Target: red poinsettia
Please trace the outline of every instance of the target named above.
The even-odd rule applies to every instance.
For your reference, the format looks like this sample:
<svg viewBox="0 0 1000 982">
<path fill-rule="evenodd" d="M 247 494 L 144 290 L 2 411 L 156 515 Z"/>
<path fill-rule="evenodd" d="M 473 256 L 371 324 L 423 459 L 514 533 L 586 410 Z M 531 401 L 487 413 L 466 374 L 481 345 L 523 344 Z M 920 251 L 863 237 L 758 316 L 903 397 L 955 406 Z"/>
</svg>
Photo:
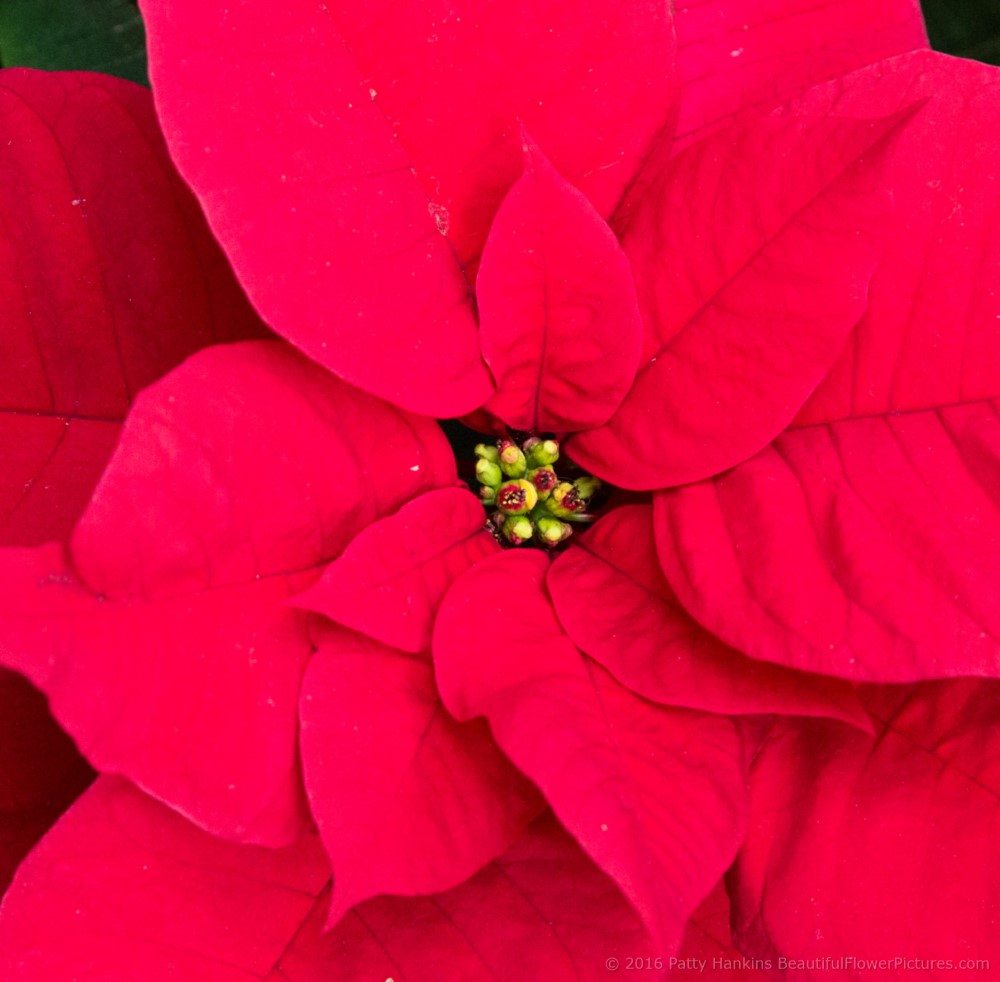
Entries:
<svg viewBox="0 0 1000 982">
<path fill-rule="evenodd" d="M 993 797 L 982 753 L 993 683 L 957 682 L 856 694 L 845 678 L 888 682 L 995 672 L 987 588 L 996 580 L 982 544 L 993 533 L 992 305 L 978 291 L 969 309 L 935 299 L 958 255 L 995 263 L 982 206 L 991 199 L 981 146 L 960 123 L 989 120 L 991 72 L 918 53 L 834 81 L 772 116 L 744 118 L 671 158 L 668 137 L 676 83 L 664 57 L 677 27 L 682 143 L 745 104 L 782 101 L 803 85 L 921 43 L 913 10 L 777 6 L 752 24 L 731 4 L 667 13 L 651 4 L 545 13 L 531 32 L 509 11 L 332 12 L 323 4 L 283 14 L 256 3 L 205 14 L 179 3 L 148 6 L 160 107 L 175 154 L 256 305 L 275 328 L 342 377 L 403 407 L 360 393 L 277 341 L 210 348 L 143 392 L 67 545 L 4 552 L 0 655 L 37 681 L 94 764 L 125 775 L 220 837 L 273 846 L 235 845 L 197 829 L 117 779 L 103 777 L 27 862 L 0 919 L 10 975 L 50 979 L 68 971 L 194 978 L 365 977 L 476 978 L 531 977 L 603 977 L 619 955 L 667 971 L 688 917 L 741 850 L 730 881 L 742 951 L 775 959 L 854 945 L 865 955 L 990 952 L 991 880 L 959 855 L 964 887 L 935 900 L 926 882 L 947 867 L 956 817 L 988 827 Z M 437 426 L 409 411 L 464 412 L 481 405 L 513 425 L 583 431 L 566 445 L 576 460 L 628 487 L 655 488 L 699 480 L 611 513 L 552 562 L 543 552 L 499 552 Z M 911 851 L 934 842 L 905 894 L 875 826 L 886 822 Z M 697 917 L 688 952 L 735 952 L 706 942 L 721 910 L 717 894 Z M 480 362 L 469 291 L 478 261 L 482 345 L 498 387 Z M 826 876 L 834 896 L 819 909 L 802 900 L 813 876 Z M 840 856 L 872 885 L 865 904 L 839 875 Z M 329 865 L 309 830 L 311 810 L 336 874 L 328 905 Z M 210 100 L 219 95 L 242 111 L 221 120 Z M 622 245 L 602 222 L 629 186 L 614 223 Z M 586 344 L 612 351 L 596 374 Z M 885 28 L 852 44 L 866 16 Z M 433 898 L 367 900 L 376 893 L 435 894 Z M 839 719 L 768 722 L 759 713 Z M 238 56 L 219 73 L 215 44 Z M 196 897 L 180 920 L 162 915 Z"/>
</svg>

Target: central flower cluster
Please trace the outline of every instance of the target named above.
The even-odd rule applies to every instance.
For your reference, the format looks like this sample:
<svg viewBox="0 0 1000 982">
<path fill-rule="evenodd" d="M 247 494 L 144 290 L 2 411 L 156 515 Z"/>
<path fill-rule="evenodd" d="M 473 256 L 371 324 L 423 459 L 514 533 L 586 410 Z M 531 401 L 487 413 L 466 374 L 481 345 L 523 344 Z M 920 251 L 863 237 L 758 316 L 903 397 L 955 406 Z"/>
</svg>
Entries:
<svg viewBox="0 0 1000 982">
<path fill-rule="evenodd" d="M 504 544 L 519 546 L 532 541 L 546 548 L 555 548 L 572 534 L 571 522 L 590 522 L 594 518 L 588 511 L 594 494 L 601 486 L 601 481 L 588 475 L 580 476 L 571 482 L 560 479 L 553 466 L 559 459 L 559 442 L 553 439 L 542 439 L 532 436 L 519 445 L 510 439 L 501 439 L 494 445 L 480 444 L 476 446 L 476 476 L 480 485 L 479 494 L 489 512 L 489 525 L 495 536 Z"/>
</svg>

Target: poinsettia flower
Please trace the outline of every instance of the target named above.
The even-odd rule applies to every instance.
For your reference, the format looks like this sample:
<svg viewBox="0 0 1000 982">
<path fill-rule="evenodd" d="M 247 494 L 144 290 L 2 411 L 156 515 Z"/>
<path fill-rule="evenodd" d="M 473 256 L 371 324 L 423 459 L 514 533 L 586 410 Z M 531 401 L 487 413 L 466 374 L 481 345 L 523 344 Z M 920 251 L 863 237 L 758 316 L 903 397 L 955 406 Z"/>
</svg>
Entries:
<svg viewBox="0 0 1000 982">
<path fill-rule="evenodd" d="M 308 633 L 306 619 L 280 601 L 312 579 L 371 519 L 392 515 L 344 549 L 343 562 L 365 561 L 368 549 L 395 543 L 384 555 L 405 574 L 420 566 L 422 595 L 404 587 L 410 634 L 390 634 L 387 640 L 418 653 L 427 649 L 435 606 L 455 575 L 498 549 L 482 530 L 482 506 L 467 492 L 457 491 L 451 454 L 435 426 L 347 387 L 281 345 L 269 342 L 205 350 L 138 395 L 104 474 L 65 543 L 5 552 L 3 657 L 46 689 L 56 711 L 95 765 L 126 775 L 212 831 L 238 839 L 278 844 L 301 833 L 310 823 L 299 785 L 295 729 L 300 681 L 303 760 L 311 803 L 339 873 L 331 917 L 375 892 L 426 892 L 459 882 L 507 849 L 543 807 L 536 790 L 509 765 L 481 722 L 456 723 L 439 706 L 431 666 L 329 628 Z M 647 912 L 648 925 L 668 946 L 676 944 L 688 914 L 733 858 L 745 821 L 742 755 L 734 728 L 709 716 L 678 715 L 652 705 L 647 710 L 661 753 L 674 755 L 704 732 L 720 744 L 709 758 L 721 771 L 703 790 L 719 808 L 714 839 L 702 837 L 703 861 L 692 867 L 683 850 L 663 842 L 663 868 L 677 879 L 680 901 Z M 386 798 L 409 805 L 409 823 L 374 824 Z M 365 875 L 355 884 L 343 844 L 361 832 L 371 841 L 354 852 Z M 445 518 L 456 527 L 436 590 L 430 589 L 446 537 Z M 381 753 L 382 786 L 370 782 L 372 753 Z M 697 767 L 678 758 L 678 780 L 696 777 Z M 357 791 L 345 772 L 352 752 L 357 759 Z M 384 688 L 374 703 L 361 699 L 376 680 Z M 623 688 L 622 712 L 643 706 Z M 380 716 L 398 690 L 398 703 L 387 725 Z M 686 805 L 692 817 L 703 802 L 700 791 Z M 428 488 L 438 488 L 395 513 L 399 505 Z M 332 825 L 346 800 L 351 820 Z M 346 727 L 345 708 L 355 711 L 358 722 Z M 646 736 L 638 732 L 637 754 L 648 749 Z M 615 849 L 636 847 L 628 832 Z M 358 756 L 359 730 L 368 756 Z M 425 855 L 413 852 L 415 832 Z"/>
<path fill-rule="evenodd" d="M 414 7 L 411 20 L 382 32 L 378 51 L 356 42 L 357 16 L 323 8 L 286 24 L 288 33 L 306 32 L 326 72 L 296 76 L 300 63 L 281 62 L 283 82 L 269 96 L 290 104 L 260 166 L 237 177 L 257 199 L 270 189 L 303 266 L 288 276 L 313 276 L 324 241 L 334 248 L 345 236 L 298 229 L 296 194 L 309 193 L 311 174 L 349 146 L 355 166 L 379 179 L 384 154 L 409 155 L 414 171 L 394 172 L 410 189 L 435 187 L 428 203 L 434 226 L 456 247 L 479 306 L 481 347 L 498 386 L 485 408 L 517 428 L 579 432 L 564 445 L 568 455 L 592 472 L 625 487 L 651 489 L 681 485 L 727 471 L 768 446 L 795 418 L 823 378 L 854 380 L 859 370 L 848 338 L 886 335 L 878 357 L 899 364 L 891 321 L 912 304 L 893 279 L 901 264 L 898 244 L 914 218 L 896 201 L 892 219 L 880 211 L 877 174 L 887 173 L 886 188 L 911 180 L 911 160 L 940 130 L 936 118 L 950 113 L 947 93 L 906 120 L 923 91 L 871 91 L 866 112 L 809 113 L 807 105 L 762 120 L 756 113 L 689 147 L 692 136 L 717 128 L 733 109 L 715 98 L 724 87 L 745 105 L 774 105 L 809 82 L 923 42 L 914 5 L 779 6 L 764 19 L 737 4 L 678 13 L 680 87 L 691 87 L 699 122 L 682 125 L 675 145 L 662 107 L 673 104 L 670 85 L 647 91 L 625 130 L 610 128 L 620 143 L 612 185 L 632 190 L 616 209 L 598 168 L 582 171 L 577 155 L 595 151 L 581 135 L 571 154 L 547 121 L 552 101 L 528 100 L 518 87 L 489 101 L 464 150 L 481 165 L 459 169 L 441 156 L 466 137 L 468 115 L 410 117 L 406 92 L 437 91 L 482 48 L 486 67 L 502 63 L 506 35 L 458 12 L 443 40 L 423 21 L 435 15 Z M 159 108 L 177 159 L 204 203 L 250 292 L 278 329 L 358 385 L 369 384 L 341 359 L 363 357 L 367 372 L 400 347 L 374 352 L 365 333 L 352 331 L 349 344 L 316 355 L 314 341 L 299 336 L 302 319 L 258 294 L 261 228 L 233 219 L 244 191 L 234 187 L 229 162 L 261 135 L 236 129 L 207 144 L 213 103 L 188 97 L 198 73 L 173 73 L 172 45 L 182 43 L 193 7 L 182 3 L 148 11 Z M 615 64 L 637 18 L 649 17 L 639 53 L 671 48 L 670 33 L 651 11 L 625 8 L 599 63 Z M 709 624 L 736 647 L 772 661 L 783 660 L 781 627 L 756 621 L 740 614 L 741 630 Z M 247 45 L 285 15 L 250 4 L 208 26 Z M 666 571 L 683 604 L 705 624 L 732 608 L 683 583 L 677 552 L 664 544 Z M 341 108 L 318 128 L 296 92 L 319 88 Z M 381 395 L 407 403 L 418 371 L 401 380 L 377 370 Z M 260 87 L 255 64 L 230 73 L 218 97 Z M 865 676 L 890 680 L 971 670 L 957 662 Z M 453 353 L 464 347 L 439 325 L 412 342 Z M 843 39 L 818 60 L 802 54 L 835 21 Z M 829 672 L 828 643 L 786 665 Z M 352 275 L 348 308 L 369 316 L 364 283 Z M 585 44 L 553 14 L 549 44 Z M 958 240 L 926 246 L 940 264 L 964 246 Z M 746 42 L 719 59 L 716 44 L 739 29 Z M 583 109 L 608 90 L 606 82 L 584 90 Z M 372 225 L 361 237 L 381 250 L 388 240 Z M 832 562 L 839 544 L 821 541 L 817 560 Z M 852 579 L 863 578 L 864 555 L 851 549 Z M 699 517 L 683 527 L 704 553 Z M 961 611 L 935 618 L 944 637 Z M 207 71 L 213 54 L 204 46 L 192 58 Z M 836 596 L 824 616 L 838 622 L 843 604 Z M 293 161 L 302 187 L 284 191 Z M 392 228 L 414 227 L 414 205 Z M 328 130 L 354 137 L 330 147 Z M 619 86 L 637 86 L 633 75 L 618 73 Z M 301 151 L 315 136 L 324 153 Z M 602 219 L 613 212 L 618 242 Z M 369 84 L 377 99 L 354 101 Z M 662 114 L 659 128 L 649 126 L 654 107 Z M 725 544 L 728 533 L 709 515 Z M 917 269 L 912 242 L 906 262 Z"/>
</svg>

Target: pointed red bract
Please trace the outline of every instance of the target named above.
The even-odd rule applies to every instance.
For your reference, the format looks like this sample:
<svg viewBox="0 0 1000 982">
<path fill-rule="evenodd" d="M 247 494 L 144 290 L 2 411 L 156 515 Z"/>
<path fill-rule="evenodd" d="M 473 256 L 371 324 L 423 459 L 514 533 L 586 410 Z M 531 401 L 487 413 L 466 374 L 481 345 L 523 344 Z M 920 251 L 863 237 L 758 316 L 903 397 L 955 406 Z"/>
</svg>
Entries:
<svg viewBox="0 0 1000 982">
<path fill-rule="evenodd" d="M 776 713 L 833 717 L 868 729 L 869 722 L 850 684 L 789 670 L 750 659 L 726 645 L 701 627 L 682 607 L 661 572 L 655 549 L 652 507 L 633 504 L 613 510 L 553 562 L 546 580 L 558 618 L 572 641 L 632 691 L 655 702 L 727 714 Z"/>
<path fill-rule="evenodd" d="M 296 606 L 316 611 L 343 625 L 393 647 L 415 653 L 429 650 L 434 617 L 445 593 L 458 574 L 501 548 L 484 528 L 486 515 L 481 501 L 465 489 L 449 488 L 427 493 L 404 505 L 396 514 L 375 523 L 361 532 L 326 570 L 314 586 L 294 600 Z"/>
<path fill-rule="evenodd" d="M 607 978 L 607 958 L 654 954 L 633 912 L 615 888 L 549 815 L 538 820 L 509 852 L 455 890 L 425 898 L 372 900 L 351 911 L 332 932 L 323 932 L 330 870 L 314 835 L 280 851 L 231 844 L 204 833 L 122 781 L 102 777 L 25 862 L 0 914 L 0 975 L 11 982 L 61 982 L 75 978 L 201 982 L 328 982 L 330 978 L 351 982 L 390 978 L 403 982 L 463 982 L 479 978 L 524 982 L 526 965 L 540 978 L 596 981 Z"/>
<path fill-rule="evenodd" d="M 393 137 L 394 125 L 369 93 L 374 91 L 325 5 L 298 1 L 290 5 L 250 4 L 208 8 L 187 0 L 179 4 L 145 4 L 151 68 L 161 121 L 178 167 L 196 192 L 247 293 L 268 324 L 302 350 L 351 383 L 416 411 L 447 417 L 475 408 L 493 388 L 479 353 L 470 289 L 447 243 L 438 233 L 409 155 Z"/>
<path fill-rule="evenodd" d="M 529 551 L 504 554 L 484 561 L 461 577 L 444 600 L 434 632 L 434 659 L 444 705 L 460 720 L 485 715 L 498 743 L 519 768 L 536 782 L 560 819 L 588 853 L 618 883 L 665 954 L 675 952 L 688 917 L 730 863 L 739 844 L 746 817 L 742 750 L 738 735 L 727 719 L 653 705 L 622 687 L 600 667 L 581 656 L 559 626 L 543 587 L 549 557 Z M 485 657 L 469 657 L 469 638 L 490 629 L 504 639 Z"/>
<path fill-rule="evenodd" d="M 283 601 L 308 585 L 358 530 L 428 488 L 455 483 L 454 458 L 433 421 L 417 419 L 346 386 L 280 342 L 255 342 L 205 350 L 140 395 L 126 423 L 121 442 L 71 540 L 68 557 L 58 547 L 0 552 L 0 659 L 26 673 L 50 696 L 57 716 L 100 769 L 124 774 L 217 833 L 270 844 L 288 841 L 306 820 L 296 762 L 297 701 L 301 673 L 311 650 L 302 614 Z"/>
<path fill-rule="evenodd" d="M 1000 238 L 993 216 L 1000 203 L 995 177 L 996 137 L 1000 124 L 1000 69 L 926 52 L 890 60 L 813 91 L 792 107 L 795 112 L 873 116 L 923 98 L 927 104 L 888 149 L 885 182 L 893 194 L 892 232 L 870 286 L 869 310 L 836 365 L 796 419 L 795 424 L 822 422 L 853 416 L 925 409 L 1000 397 L 1000 292 L 994 288 L 1000 272 Z"/>
<path fill-rule="evenodd" d="M 241 982 L 264 977 L 281 955 L 330 877 L 318 839 L 311 835 L 280 851 L 233 844 L 206 834 L 120 779 L 101 777 L 54 828 L 22 866 L 0 913 L 0 976 L 12 982 L 65 982 L 73 978 L 201 982 Z"/>
<path fill-rule="evenodd" d="M 0 72 L 0 126 L 4 135 L 0 166 L 0 210 L 4 218 L 0 244 L 0 309 L 4 310 L 0 346 L 0 542 L 31 547 L 67 535 L 86 502 L 117 439 L 120 423 L 135 392 L 208 343 L 261 335 L 264 330 L 237 287 L 192 198 L 172 168 L 156 123 L 148 90 L 118 79 L 83 73 L 47 73 L 13 69 Z"/>
<path fill-rule="evenodd" d="M 913 0 L 695 0 L 675 6 L 680 92 L 680 110 L 675 147 L 680 148 L 704 136 L 750 106 L 775 106 L 811 84 L 831 79 L 886 57 L 928 46 L 919 3 Z"/>
<path fill-rule="evenodd" d="M 1000 516 L 996 496 L 1000 478 L 1000 419 L 995 402 L 929 412 L 855 419 L 790 431 L 754 459 L 716 479 L 656 495 L 656 538 L 664 572 L 686 608 L 715 635 L 752 656 L 796 668 L 860 680 L 903 681 L 959 675 L 1000 676 L 1000 584 L 995 545 L 1000 538 Z"/>
<path fill-rule="evenodd" d="M 877 740 L 819 723 L 779 722 L 755 759 L 751 775 L 752 803 L 751 829 L 732 878 L 735 934 L 743 951 L 760 957 L 789 958 L 922 959 L 917 963 L 891 962 L 884 971 L 891 978 L 942 978 L 955 974 L 983 980 L 992 977 L 988 964 L 960 966 L 959 961 L 984 959 L 996 967 L 1000 954 L 995 920 L 1000 904 L 1000 865 L 994 845 L 1000 824 L 997 711 L 1000 688 L 996 682 L 965 681 L 872 691 L 865 700 L 880 723 Z M 842 968 L 845 978 L 871 978 L 857 963 Z M 816 978 L 819 973 L 793 967 L 789 979 Z M 951 969 L 926 960 L 952 961 Z"/>
<path fill-rule="evenodd" d="M 530 432 L 570 432 L 604 423 L 620 404 L 633 380 L 640 353 L 642 326 L 630 266 L 613 233 L 583 195 L 562 178 L 524 132 L 524 173 L 501 203 L 484 250 L 477 287 L 483 354 L 498 387 L 486 408 L 513 428 Z"/>
<path fill-rule="evenodd" d="M 457 4 L 238 4 L 223 9 L 185 0 L 169 4 L 146 3 L 151 75 L 164 128 L 180 169 L 195 189 L 253 301 L 272 327 L 342 377 L 409 409 L 446 417 L 471 410 L 487 398 L 492 387 L 479 353 L 470 293 L 461 265 L 476 261 L 496 206 L 519 172 L 517 122 L 522 120 L 548 149 L 558 168 L 608 215 L 667 115 L 672 83 L 672 33 L 666 7 L 635 0 L 610 8 L 595 2 L 572 7 L 522 2 L 490 10 L 465 0 Z"/>
<path fill-rule="evenodd" d="M 335 879 L 329 918 L 334 923 L 354 904 L 378 894 L 419 895 L 451 888 L 506 851 L 544 807 L 541 796 L 496 747 L 483 720 L 458 724 L 441 705 L 430 660 L 408 656 L 341 628 L 328 627 L 315 638 L 319 647 L 304 676 L 301 701 L 301 746 L 305 782 L 314 815 L 332 864 Z M 480 647 L 473 641 L 468 646 L 470 653 Z"/>
<path fill-rule="evenodd" d="M 887 200 L 873 180 L 888 141 L 887 135 L 905 125 L 904 116 L 871 121 L 819 117 L 752 120 L 692 147 L 654 179 L 624 233 L 623 246 L 634 270 L 646 332 L 640 366 L 634 386 L 606 425 L 572 437 L 566 451 L 587 470 L 629 489 L 650 489 L 701 479 L 744 460 L 784 429 L 841 352 L 846 338 L 865 310 L 867 283 L 881 252 Z"/>
<path fill-rule="evenodd" d="M 370 901 L 353 910 L 329 936 L 319 937 L 315 924 L 306 929 L 281 966 L 295 982 L 326 982 L 329 976 L 316 968 L 335 957 L 339 976 L 349 982 L 366 982 L 374 975 L 415 982 L 427 979 L 456 982 L 482 978 L 507 982 L 523 982 L 527 978 L 605 982 L 613 958 L 623 965 L 627 956 L 652 959 L 659 951 L 651 945 L 636 916 L 613 883 L 586 856 L 549 813 L 539 819 L 509 852 L 460 887 L 447 893 L 405 901 L 387 898 Z M 308 969 L 303 971 L 300 953 L 313 956 Z"/>
<path fill-rule="evenodd" d="M 300 678 L 311 651 L 303 615 L 284 604 L 302 577 L 273 575 L 258 581 L 150 602 L 137 597 L 111 602 L 81 585 L 58 545 L 31 550 L 6 550 L 0 553 L 0 586 L 3 620 L 0 624 L 0 661 L 26 674 L 49 697 L 53 714 L 74 738 L 87 759 L 100 771 L 123 774 L 205 827 L 236 840 L 272 844 L 289 842 L 308 822 L 296 760 L 296 710 Z"/>
</svg>

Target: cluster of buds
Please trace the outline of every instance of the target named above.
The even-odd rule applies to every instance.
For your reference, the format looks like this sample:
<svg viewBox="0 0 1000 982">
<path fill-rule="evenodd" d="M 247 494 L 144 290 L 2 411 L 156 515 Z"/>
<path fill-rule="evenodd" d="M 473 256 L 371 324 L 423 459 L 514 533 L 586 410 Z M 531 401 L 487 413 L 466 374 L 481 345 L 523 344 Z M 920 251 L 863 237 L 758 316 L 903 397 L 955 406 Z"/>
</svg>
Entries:
<svg viewBox="0 0 1000 982">
<path fill-rule="evenodd" d="M 553 465 L 559 460 L 559 444 L 556 440 L 531 437 L 520 446 L 511 439 L 501 439 L 494 445 L 480 444 L 476 446 L 476 476 L 480 485 L 479 494 L 489 512 L 490 526 L 499 540 L 516 546 L 532 541 L 548 548 L 555 548 L 572 534 L 572 523 L 593 521 L 593 516 L 587 512 L 591 499 L 602 483 L 595 478 L 586 475 L 570 482 L 559 479 Z"/>
</svg>

